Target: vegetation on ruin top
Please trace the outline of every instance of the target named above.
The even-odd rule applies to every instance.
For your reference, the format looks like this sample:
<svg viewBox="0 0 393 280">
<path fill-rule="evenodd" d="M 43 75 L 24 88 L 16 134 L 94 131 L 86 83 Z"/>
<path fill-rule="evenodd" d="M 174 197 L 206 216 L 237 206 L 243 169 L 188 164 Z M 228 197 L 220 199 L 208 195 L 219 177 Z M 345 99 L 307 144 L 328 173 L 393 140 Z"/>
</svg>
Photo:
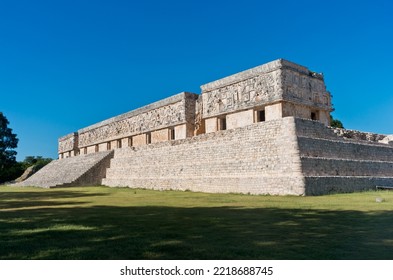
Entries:
<svg viewBox="0 0 393 280">
<path fill-rule="evenodd" d="M 393 259 L 393 192 L 382 191 L 312 197 L 255 196 L 235 194 L 212 194 L 174 191 L 158 191 L 122 188 L 93 187 L 52 189 L 6 187 L 0 186 L 0 259 Z"/>
</svg>

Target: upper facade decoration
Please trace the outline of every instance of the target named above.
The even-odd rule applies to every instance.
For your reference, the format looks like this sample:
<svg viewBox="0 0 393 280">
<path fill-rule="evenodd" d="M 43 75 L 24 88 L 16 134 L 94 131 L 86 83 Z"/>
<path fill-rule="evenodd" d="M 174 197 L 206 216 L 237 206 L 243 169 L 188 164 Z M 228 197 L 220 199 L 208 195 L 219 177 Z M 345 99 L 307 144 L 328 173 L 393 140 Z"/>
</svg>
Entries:
<svg viewBox="0 0 393 280">
<path fill-rule="evenodd" d="M 212 132 L 226 127 L 225 118 L 230 117 L 230 127 L 250 124 L 257 121 L 268 120 L 289 116 L 318 120 L 327 125 L 329 124 L 329 115 L 332 110 L 331 95 L 326 89 L 324 82 L 323 75 L 311 71 L 304 67 L 285 60 L 280 59 L 218 80 L 201 86 L 201 95 L 184 92 L 82 129 L 59 139 L 59 154 L 63 156 L 66 152 L 70 156 L 79 154 L 80 150 L 97 151 L 103 147 L 113 148 L 111 141 L 121 141 L 116 146 L 121 148 L 122 142 L 132 146 L 134 136 L 136 143 L 143 143 L 147 144 L 162 141 L 187 138 L 201 133 Z M 220 119 L 220 124 L 215 119 Z"/>
<path fill-rule="evenodd" d="M 289 101 L 324 109 L 329 110 L 331 106 L 330 93 L 326 91 L 322 74 L 315 73 L 310 71 L 306 68 L 282 59 L 280 59 L 264 65 L 256 67 L 228 77 L 201 86 L 203 99 L 203 115 L 205 118 L 223 114 L 224 113 L 262 106 L 271 103 L 282 101 Z"/>
</svg>

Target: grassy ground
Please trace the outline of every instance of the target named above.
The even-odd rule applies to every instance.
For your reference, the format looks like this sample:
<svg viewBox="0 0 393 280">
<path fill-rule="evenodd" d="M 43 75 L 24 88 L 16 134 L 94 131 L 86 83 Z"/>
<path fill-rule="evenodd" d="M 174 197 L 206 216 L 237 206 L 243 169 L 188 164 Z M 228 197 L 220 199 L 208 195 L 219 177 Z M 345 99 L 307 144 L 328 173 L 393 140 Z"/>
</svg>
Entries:
<svg viewBox="0 0 393 280">
<path fill-rule="evenodd" d="M 253 196 L 233 194 L 209 194 L 188 192 L 139 190 L 101 187 L 69 188 L 59 189 L 19 188 L 1 186 L 0 191 L 0 259 L 393 259 L 393 192 L 371 192 L 313 197 L 293 197 Z M 381 203 L 376 202 L 376 197 L 382 197 L 385 201 Z"/>
</svg>

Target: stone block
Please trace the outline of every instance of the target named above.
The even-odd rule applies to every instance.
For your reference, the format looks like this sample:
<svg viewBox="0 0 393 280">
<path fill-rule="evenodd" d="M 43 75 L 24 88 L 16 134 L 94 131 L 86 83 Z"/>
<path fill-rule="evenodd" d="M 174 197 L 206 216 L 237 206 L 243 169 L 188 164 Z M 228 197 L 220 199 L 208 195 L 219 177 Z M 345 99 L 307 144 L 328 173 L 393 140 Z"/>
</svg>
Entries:
<svg viewBox="0 0 393 280">
<path fill-rule="evenodd" d="M 250 109 L 252 110 L 248 110 L 230 114 L 229 113 L 226 117 L 227 129 L 232 129 L 240 127 L 248 126 L 254 122 L 254 110 Z"/>
<path fill-rule="evenodd" d="M 218 118 L 215 117 L 211 118 L 205 119 L 205 129 L 206 133 L 210 133 L 215 132 L 218 130 L 217 123 L 217 119 Z"/>
<path fill-rule="evenodd" d="M 141 134 L 139 135 L 133 136 L 132 139 L 133 146 L 139 146 L 146 145 L 147 143 L 147 139 L 146 134 Z"/>
</svg>

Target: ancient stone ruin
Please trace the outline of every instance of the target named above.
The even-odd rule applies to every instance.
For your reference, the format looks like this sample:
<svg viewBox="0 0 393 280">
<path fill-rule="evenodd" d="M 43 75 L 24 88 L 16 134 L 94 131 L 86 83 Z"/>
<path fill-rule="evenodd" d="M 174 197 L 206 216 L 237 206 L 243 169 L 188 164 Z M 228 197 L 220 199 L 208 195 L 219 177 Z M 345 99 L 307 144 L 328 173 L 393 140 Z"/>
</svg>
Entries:
<svg viewBox="0 0 393 280">
<path fill-rule="evenodd" d="M 45 187 L 54 187 L 99 184 L 115 187 L 186 190 L 208 192 L 290 195 L 317 195 L 335 192 L 349 192 L 370 189 L 380 186 L 393 186 L 393 148 L 391 136 L 330 128 L 331 96 L 325 86 L 323 76 L 304 67 L 285 60 L 280 59 L 201 86 L 202 94 L 184 92 L 82 129 L 59 139 L 59 159 L 51 163 L 21 184 Z"/>
</svg>

